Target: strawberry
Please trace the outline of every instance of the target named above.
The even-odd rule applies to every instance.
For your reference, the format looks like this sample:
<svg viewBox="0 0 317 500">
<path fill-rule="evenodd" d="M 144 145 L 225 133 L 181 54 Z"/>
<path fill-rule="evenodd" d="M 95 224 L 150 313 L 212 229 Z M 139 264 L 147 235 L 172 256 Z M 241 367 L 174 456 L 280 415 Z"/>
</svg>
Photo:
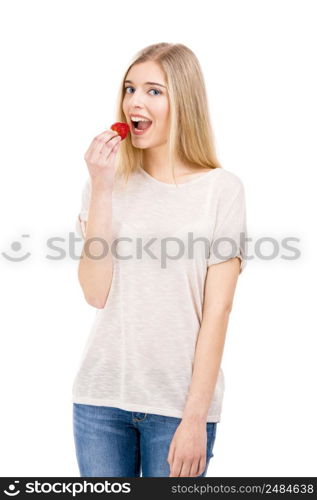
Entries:
<svg viewBox="0 0 317 500">
<path fill-rule="evenodd" d="M 130 129 L 130 128 L 129 124 L 121 122 L 117 122 L 110 126 L 111 130 L 116 131 L 121 137 L 121 139 L 125 139 Z"/>
</svg>

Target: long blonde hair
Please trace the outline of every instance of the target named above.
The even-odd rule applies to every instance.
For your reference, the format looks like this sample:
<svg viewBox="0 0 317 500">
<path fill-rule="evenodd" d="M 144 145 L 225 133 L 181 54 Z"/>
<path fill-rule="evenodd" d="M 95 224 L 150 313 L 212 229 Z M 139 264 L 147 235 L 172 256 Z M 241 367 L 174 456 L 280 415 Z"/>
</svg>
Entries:
<svg viewBox="0 0 317 500">
<path fill-rule="evenodd" d="M 138 52 L 123 76 L 116 106 L 116 121 L 126 122 L 126 118 L 123 112 L 122 105 L 125 89 L 125 79 L 131 67 L 136 64 L 148 61 L 157 62 L 165 75 L 170 105 L 170 115 L 167 146 L 168 152 L 168 165 L 172 172 L 175 182 L 174 167 L 174 161 L 178 159 L 183 162 L 195 164 L 199 167 L 214 168 L 222 168 L 216 156 L 213 133 L 208 108 L 208 102 L 203 74 L 197 57 L 189 48 L 182 44 L 158 43 L 146 47 Z M 129 133 L 126 138 L 121 144 L 116 159 L 116 176 L 123 176 L 127 182 L 131 173 L 143 166 L 143 150 L 134 147 L 131 140 L 131 136 Z"/>
</svg>

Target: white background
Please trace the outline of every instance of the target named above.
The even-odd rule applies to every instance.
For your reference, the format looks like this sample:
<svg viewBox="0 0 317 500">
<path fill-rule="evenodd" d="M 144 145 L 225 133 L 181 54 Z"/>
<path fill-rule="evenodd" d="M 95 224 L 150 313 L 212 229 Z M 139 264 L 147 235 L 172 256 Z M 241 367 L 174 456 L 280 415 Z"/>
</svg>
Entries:
<svg viewBox="0 0 317 500">
<path fill-rule="evenodd" d="M 0 5 L 1 98 L 1 251 L 14 258 L 30 253 L 26 260 L 17 263 L 0 254 L 1 312 L 0 378 L 1 382 L 1 476 L 78 476 L 72 430 L 71 389 L 83 348 L 96 312 L 85 302 L 77 277 L 78 261 L 69 255 L 68 245 L 80 207 L 82 188 L 88 173 L 83 157 L 93 137 L 111 126 L 120 79 L 135 53 L 149 44 L 161 42 L 183 43 L 194 51 L 201 64 L 206 82 L 217 150 L 222 166 L 240 177 L 246 189 L 250 260 L 239 279 L 228 331 L 222 365 L 226 382 L 225 398 L 208 476 L 316 476 L 316 236 L 316 87 L 316 3 L 312 1 L 210 1 L 162 1 L 41 1 L 2 1 Z M 265 260 L 255 253 L 255 242 L 262 237 L 276 239 L 277 257 Z M 58 256 L 46 243 L 50 237 L 64 238 L 65 259 L 49 260 L 45 255 Z M 282 247 L 282 240 L 288 237 L 299 238 L 290 245 L 299 249 L 301 257 L 291 260 L 295 253 Z M 264 255 L 271 255 L 271 244 L 260 246 Z M 13 241 L 23 244 L 20 252 L 11 247 Z M 82 243 L 78 241 L 75 248 L 78 260 Z"/>
</svg>

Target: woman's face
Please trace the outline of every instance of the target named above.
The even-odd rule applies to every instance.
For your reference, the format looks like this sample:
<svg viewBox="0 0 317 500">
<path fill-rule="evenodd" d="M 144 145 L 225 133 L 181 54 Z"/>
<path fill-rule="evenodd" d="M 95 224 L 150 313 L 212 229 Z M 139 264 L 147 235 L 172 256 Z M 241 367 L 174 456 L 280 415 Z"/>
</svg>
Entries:
<svg viewBox="0 0 317 500">
<path fill-rule="evenodd" d="M 132 143 L 135 147 L 145 149 L 159 146 L 167 142 L 169 115 L 169 102 L 164 75 L 158 64 L 151 61 L 139 63 L 130 68 L 124 83 L 125 88 L 122 107 L 127 121 L 131 128 L 131 137 Z M 140 115 L 152 121 L 151 126 L 142 135 L 138 135 L 134 130 L 133 123 L 131 119 L 131 115 Z"/>
</svg>

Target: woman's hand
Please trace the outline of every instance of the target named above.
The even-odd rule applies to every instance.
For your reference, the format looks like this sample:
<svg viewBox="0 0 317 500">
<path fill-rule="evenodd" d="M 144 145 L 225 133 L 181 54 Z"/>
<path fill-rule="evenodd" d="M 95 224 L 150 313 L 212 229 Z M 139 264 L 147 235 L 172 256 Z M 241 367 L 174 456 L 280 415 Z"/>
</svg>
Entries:
<svg viewBox="0 0 317 500">
<path fill-rule="evenodd" d="M 94 185 L 101 189 L 113 189 L 115 170 L 115 158 L 119 148 L 119 143 L 121 142 L 121 138 L 118 133 L 112 130 L 106 130 L 94 138 L 85 155 L 84 158 L 87 164 L 92 183 Z"/>
<path fill-rule="evenodd" d="M 171 442 L 167 460 L 170 465 L 170 473 L 169 477 L 195 477 L 202 474 L 206 466 L 207 431 L 206 428 L 206 424 L 196 423 L 184 420 L 182 420 L 175 433 Z"/>
</svg>

